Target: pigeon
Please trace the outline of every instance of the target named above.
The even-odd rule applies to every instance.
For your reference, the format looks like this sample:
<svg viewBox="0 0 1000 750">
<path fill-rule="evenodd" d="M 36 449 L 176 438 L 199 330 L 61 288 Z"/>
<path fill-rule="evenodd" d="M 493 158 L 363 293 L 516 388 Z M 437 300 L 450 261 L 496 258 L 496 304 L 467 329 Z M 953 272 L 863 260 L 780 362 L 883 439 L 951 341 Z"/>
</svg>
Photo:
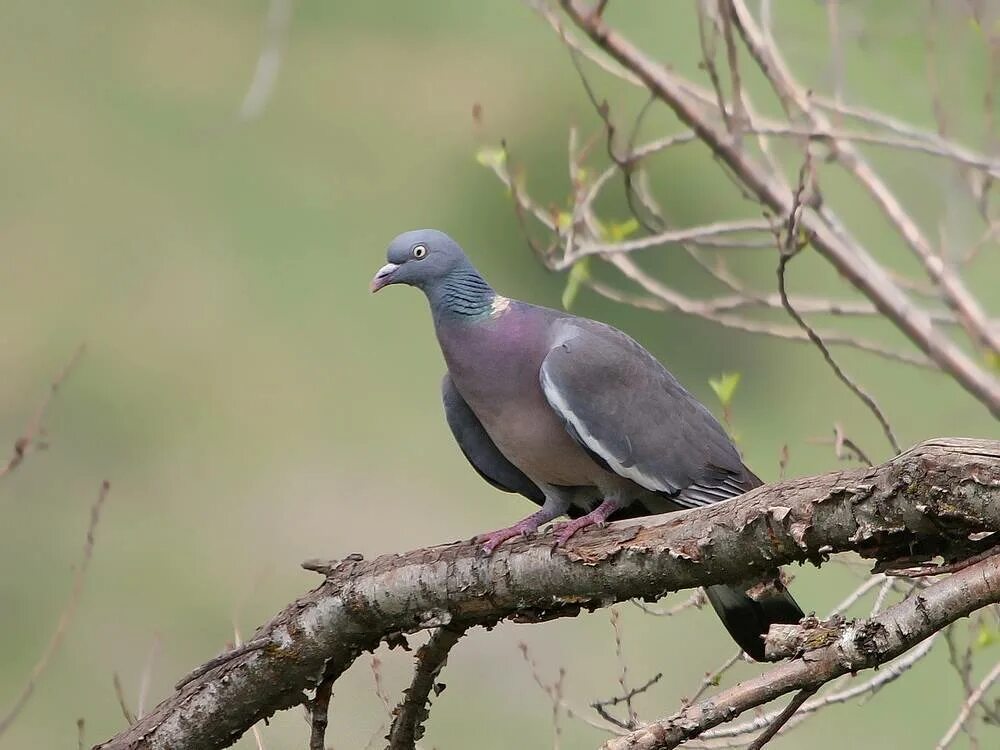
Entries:
<svg viewBox="0 0 1000 750">
<path fill-rule="evenodd" d="M 763 483 L 747 468 L 725 430 L 705 406 L 695 399 L 651 353 L 622 331 L 604 323 L 505 297 L 494 291 L 453 238 L 438 230 L 426 229 L 403 232 L 388 245 L 387 262 L 372 278 L 371 292 L 399 283 L 421 289 L 429 302 L 434 328 L 447 368 L 441 387 L 446 419 L 461 451 L 475 470 L 495 488 L 520 494 L 541 507 L 515 525 L 475 537 L 487 555 L 508 539 L 529 535 L 563 515 L 570 518 L 553 529 L 559 547 L 582 529 L 620 519 L 700 507 L 738 496 Z M 751 597 L 743 584 L 707 586 L 706 596 L 734 640 L 753 659 L 764 660 L 763 637 L 772 623 L 799 623 L 804 613 L 779 580 L 755 586 Z"/>
</svg>

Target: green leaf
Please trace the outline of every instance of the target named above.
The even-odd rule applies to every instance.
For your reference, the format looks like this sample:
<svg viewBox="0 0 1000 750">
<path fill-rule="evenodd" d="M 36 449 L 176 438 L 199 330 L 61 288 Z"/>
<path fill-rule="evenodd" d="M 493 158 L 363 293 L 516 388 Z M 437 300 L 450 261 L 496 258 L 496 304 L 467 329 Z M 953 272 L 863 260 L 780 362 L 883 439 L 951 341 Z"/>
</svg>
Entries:
<svg viewBox="0 0 1000 750">
<path fill-rule="evenodd" d="M 504 149 L 495 147 L 482 147 L 475 154 L 476 161 L 481 165 L 492 168 L 499 168 L 504 166 L 506 162 L 506 152 Z"/>
<path fill-rule="evenodd" d="M 1000 631 L 995 625 L 984 623 L 980 625 L 976 640 L 976 647 L 979 649 L 986 648 L 1000 641 Z"/>
<path fill-rule="evenodd" d="M 985 358 L 987 365 L 995 371 L 1000 372 L 1000 353 L 993 351 L 987 351 L 985 354 Z"/>
<path fill-rule="evenodd" d="M 567 282 L 562 295 L 561 301 L 565 310 L 570 310 L 579 292 L 581 285 L 590 278 L 590 257 L 584 257 L 572 266 L 567 278 Z"/>
<path fill-rule="evenodd" d="M 639 223 L 637 219 L 633 217 L 623 222 L 612 223 L 607 231 L 607 238 L 612 241 L 617 242 L 622 240 L 634 234 L 639 228 Z"/>
<path fill-rule="evenodd" d="M 721 404 L 724 408 L 728 408 L 731 404 L 734 395 L 741 378 L 741 373 L 722 373 L 719 378 L 710 378 L 708 382 L 715 393 Z"/>
<path fill-rule="evenodd" d="M 558 213 L 556 220 L 557 228 L 560 232 L 564 232 L 568 230 L 572 221 L 572 215 L 568 212 L 562 211 Z"/>
</svg>

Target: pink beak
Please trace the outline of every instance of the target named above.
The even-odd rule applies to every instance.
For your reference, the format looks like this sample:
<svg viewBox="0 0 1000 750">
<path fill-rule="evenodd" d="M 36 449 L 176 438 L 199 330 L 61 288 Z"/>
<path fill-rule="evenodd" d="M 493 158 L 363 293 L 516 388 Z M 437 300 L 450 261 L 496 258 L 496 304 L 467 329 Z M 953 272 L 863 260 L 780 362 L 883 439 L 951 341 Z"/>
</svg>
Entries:
<svg viewBox="0 0 1000 750">
<path fill-rule="evenodd" d="M 392 276 L 399 266 L 396 264 L 388 263 L 380 268 L 373 278 L 370 284 L 370 289 L 373 294 L 386 286 L 392 283 Z"/>
</svg>

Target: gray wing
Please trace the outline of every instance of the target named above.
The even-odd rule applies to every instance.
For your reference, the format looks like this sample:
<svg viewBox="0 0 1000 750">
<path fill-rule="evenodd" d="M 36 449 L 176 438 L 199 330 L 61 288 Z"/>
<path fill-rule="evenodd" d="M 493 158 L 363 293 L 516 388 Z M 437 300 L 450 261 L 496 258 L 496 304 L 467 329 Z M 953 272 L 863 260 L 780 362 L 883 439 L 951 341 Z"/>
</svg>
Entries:
<svg viewBox="0 0 1000 750">
<path fill-rule="evenodd" d="M 447 422 L 463 454 L 475 470 L 489 483 L 502 491 L 518 493 L 539 504 L 544 503 L 544 495 L 540 489 L 502 454 L 491 439 L 475 414 L 455 387 L 450 375 L 446 373 L 442 381 L 442 396 Z"/>
<path fill-rule="evenodd" d="M 594 321 L 569 317 L 554 324 L 552 346 L 540 367 L 540 383 L 548 403 L 559 414 L 571 436 L 605 468 L 683 506 L 692 507 L 713 503 L 742 493 L 761 483 L 744 465 L 722 426 L 650 353 L 621 331 Z"/>
</svg>

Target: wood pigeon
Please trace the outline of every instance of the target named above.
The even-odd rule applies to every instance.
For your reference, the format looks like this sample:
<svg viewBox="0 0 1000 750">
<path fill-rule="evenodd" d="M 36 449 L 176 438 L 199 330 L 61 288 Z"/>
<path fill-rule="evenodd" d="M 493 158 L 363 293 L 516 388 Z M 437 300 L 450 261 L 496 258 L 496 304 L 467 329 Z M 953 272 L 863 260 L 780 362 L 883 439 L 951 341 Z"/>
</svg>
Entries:
<svg viewBox="0 0 1000 750">
<path fill-rule="evenodd" d="M 429 301 L 437 338 L 448 367 L 441 388 L 447 421 L 464 456 L 484 479 L 501 490 L 519 493 L 542 507 L 513 526 L 476 537 L 488 555 L 507 539 L 534 532 L 542 525 L 566 514 L 571 520 L 556 526 L 556 544 L 561 545 L 580 529 L 613 520 L 703 506 L 737 496 L 763 483 L 745 466 L 722 426 L 650 353 L 626 334 L 606 324 L 500 296 L 489 286 L 455 241 L 442 232 L 428 229 L 404 232 L 389 244 L 386 263 L 370 282 L 373 293 L 391 284 L 406 284 L 422 290 Z M 763 639 L 772 623 L 797 623 L 804 614 L 779 581 L 748 595 L 742 586 L 718 585 L 706 588 L 707 597 L 735 641 L 754 659 L 763 660 Z"/>
</svg>

